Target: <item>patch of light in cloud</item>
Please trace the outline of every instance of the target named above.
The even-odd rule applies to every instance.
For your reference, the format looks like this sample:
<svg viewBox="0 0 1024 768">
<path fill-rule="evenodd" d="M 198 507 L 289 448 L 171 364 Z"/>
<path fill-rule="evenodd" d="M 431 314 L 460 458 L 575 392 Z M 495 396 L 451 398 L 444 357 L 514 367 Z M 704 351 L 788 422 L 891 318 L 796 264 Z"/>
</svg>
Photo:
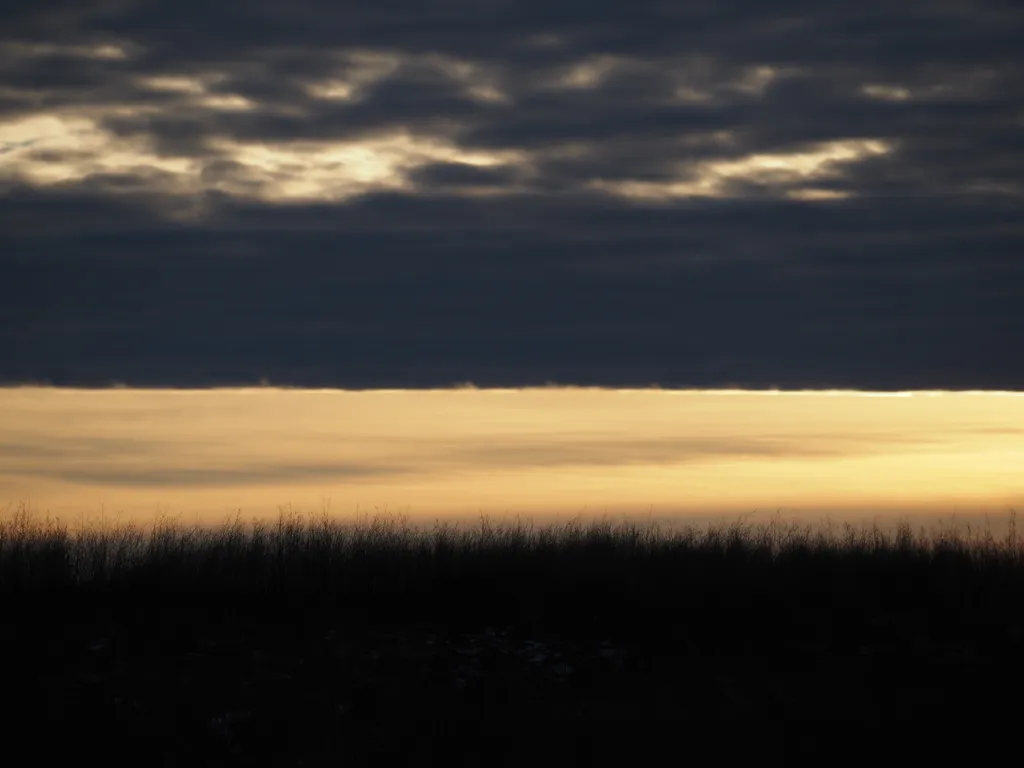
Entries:
<svg viewBox="0 0 1024 768">
<path fill-rule="evenodd" d="M 366 50 L 356 50 L 337 55 L 339 72 L 329 77 L 309 82 L 305 85 L 306 92 L 313 98 L 331 101 L 358 101 L 362 92 L 365 88 L 385 79 L 397 71 L 403 61 L 403 57 L 395 53 Z"/>
<path fill-rule="evenodd" d="M 611 72 L 626 65 L 629 61 L 621 57 L 603 55 L 588 58 L 569 67 L 555 75 L 550 84 L 553 87 L 571 89 L 591 89 L 597 87 Z"/>
<path fill-rule="evenodd" d="M 450 161 L 483 167 L 519 162 L 522 153 L 515 151 L 465 151 L 444 139 L 399 132 L 394 134 L 347 142 L 291 142 L 250 144 L 221 139 L 218 148 L 247 169 L 247 181 L 255 180 L 263 182 L 259 196 L 268 201 L 307 200 L 340 200 L 377 190 L 397 190 L 411 188 L 407 175 L 421 165 Z M 223 191 L 245 195 L 245 189 L 233 189 L 229 183 Z"/>
<path fill-rule="evenodd" d="M 98 60 L 123 60 L 132 58 L 132 45 L 125 43 L 113 43 L 86 45 L 76 45 L 42 42 L 6 41 L 0 43 L 0 57 L 23 58 L 64 57 Z"/>
<path fill-rule="evenodd" d="M 511 100 L 509 96 L 501 90 L 493 73 L 488 72 L 478 64 L 445 56 L 433 55 L 427 57 L 429 63 L 460 84 L 465 95 L 475 100 L 489 103 L 508 104 Z"/>
<path fill-rule="evenodd" d="M 487 167 L 506 165 L 530 166 L 531 154 L 520 150 L 464 150 L 448 138 L 400 132 L 356 140 L 248 142 L 223 137 L 209 142 L 218 159 L 237 163 L 233 174 L 203 174 L 207 162 L 196 158 L 159 155 L 146 136 L 117 136 L 103 127 L 103 120 L 119 114 L 139 115 L 141 108 L 107 106 L 78 112 L 36 115 L 0 124 L 0 147 L 5 149 L 0 167 L 0 179 L 25 181 L 42 186 L 80 181 L 96 175 L 135 174 L 139 188 L 166 195 L 193 196 L 210 189 L 269 202 L 313 200 L 338 201 L 379 190 L 412 190 L 409 174 L 422 165 L 442 162 Z M 815 181 L 840 177 L 843 165 L 892 151 L 890 144 L 875 140 L 843 140 L 818 144 L 800 152 L 753 155 L 701 163 L 694 169 L 681 168 L 678 181 L 596 181 L 591 186 L 616 196 L 652 200 L 697 196 L 720 197 L 730 195 L 729 182 L 748 181 L 781 188 L 779 193 L 806 200 L 837 198 L 843 193 L 812 188 Z M 169 79 L 157 85 L 199 100 L 228 99 L 223 106 L 229 107 L 231 96 L 206 93 L 207 84 L 199 80 Z M 586 155 L 586 144 L 575 148 Z"/>
<path fill-rule="evenodd" d="M 406 177 L 420 165 L 442 162 L 454 162 L 483 167 L 522 162 L 523 153 L 516 151 L 465 151 L 445 139 L 402 132 L 354 141 L 308 141 L 246 142 L 224 138 L 211 141 L 211 149 L 219 153 L 218 160 L 232 160 L 238 169 L 230 175 L 203 174 L 208 162 L 198 158 L 170 157 L 157 153 L 146 136 L 118 136 L 102 127 L 103 119 L 120 114 L 136 115 L 147 110 L 105 107 L 89 113 L 36 115 L 0 124 L 0 180 L 27 182 L 40 186 L 80 182 L 94 176 L 128 174 L 138 177 L 136 187 L 164 195 L 190 197 L 211 189 L 268 202 L 315 200 L 338 201 L 374 191 L 412 189 Z M 180 80 L 162 84 L 201 99 L 231 98 L 212 94 L 204 95 L 199 85 Z"/>
<path fill-rule="evenodd" d="M 749 66 L 731 77 L 723 76 L 718 64 L 712 60 L 701 58 L 697 58 L 670 65 L 676 85 L 673 92 L 674 100 L 681 103 L 704 103 L 728 99 L 736 94 L 751 97 L 762 97 L 771 85 L 782 79 L 799 75 L 800 69 L 793 67 L 783 68 L 765 65 Z"/>
<path fill-rule="evenodd" d="M 882 84 L 867 84 L 861 87 L 861 93 L 871 98 L 886 101 L 905 101 L 911 99 L 911 91 L 906 87 Z"/>
<path fill-rule="evenodd" d="M 760 96 L 767 90 L 770 85 L 785 76 L 791 74 L 793 70 L 784 70 L 769 66 L 756 66 L 746 69 L 738 79 L 729 86 L 733 89 L 746 94 Z"/>
<path fill-rule="evenodd" d="M 716 61 L 701 56 L 679 61 L 647 61 L 621 56 L 599 55 L 588 57 L 554 73 L 542 86 L 547 88 L 586 90 L 597 88 L 612 74 L 627 71 L 661 76 L 667 73 L 678 83 L 674 93 L 680 101 L 709 101 L 732 92 L 760 96 L 777 80 L 796 74 L 798 70 L 794 68 L 782 68 L 764 65 L 749 66 L 731 77 L 725 76 Z"/>
<path fill-rule="evenodd" d="M 463 94 L 478 101 L 493 103 L 509 103 L 509 97 L 499 87 L 496 77 L 479 64 L 436 53 L 421 55 L 403 55 L 395 53 L 362 50 L 348 52 L 338 57 L 338 71 L 328 77 L 306 83 L 305 90 L 310 97 L 327 101 L 358 102 L 368 88 L 390 77 L 404 65 L 429 68 L 439 72 L 461 85 Z"/>
<path fill-rule="evenodd" d="M 795 182 L 810 182 L 841 177 L 841 166 L 869 157 L 887 154 L 893 150 L 891 144 L 878 140 L 840 140 L 820 143 L 800 152 L 750 155 L 736 159 L 707 161 L 696 166 L 695 178 L 661 182 L 615 181 L 598 181 L 590 183 L 593 188 L 622 197 L 651 200 L 698 196 L 715 197 L 728 197 L 728 183 L 735 181 L 748 181 L 771 186 L 776 185 L 784 187 Z M 810 200 L 816 191 L 806 189 L 798 191 Z"/>
<path fill-rule="evenodd" d="M 140 86 L 149 90 L 187 94 L 200 94 L 205 93 L 208 87 L 208 82 L 204 82 L 205 78 L 181 76 L 151 76 L 138 78 L 136 82 Z"/>
<path fill-rule="evenodd" d="M 335 202 L 378 191 L 417 191 L 410 177 L 418 167 L 435 163 L 460 163 L 479 167 L 518 166 L 524 179 L 535 178 L 543 158 L 585 159 L 601 149 L 586 142 L 566 142 L 528 150 L 471 150 L 459 148 L 456 136 L 429 135 L 406 130 L 346 141 L 337 139 L 257 141 L 223 136 L 209 140 L 210 158 L 170 157 L 156 149 L 154 138 L 143 135 L 118 135 L 104 127 L 112 117 L 161 116 L 181 107 L 194 113 L 257 110 L 259 103 L 219 88 L 228 74 L 211 72 L 138 77 L 134 83 L 141 89 L 174 95 L 173 104 L 121 105 L 101 103 L 13 119 L 0 125 L 0 179 L 43 186 L 79 182 L 94 176 L 132 178 L 131 192 L 148 191 L 166 198 L 199 199 L 208 190 L 266 202 L 312 201 Z M 618 197 L 649 201 L 696 197 L 726 197 L 746 194 L 737 186 L 748 182 L 795 200 L 838 200 L 851 194 L 841 190 L 816 188 L 815 181 L 842 179 L 844 167 L 869 157 L 892 153 L 893 144 L 871 139 L 827 141 L 794 152 L 745 154 L 727 130 L 686 138 L 682 143 L 713 144 L 734 156 L 678 165 L 676 177 L 663 181 L 633 180 L 597 180 L 585 185 Z M 306 90 L 313 99 L 358 102 L 367 90 L 407 66 L 435 71 L 459 86 L 465 95 L 485 103 L 508 104 L 511 98 L 501 89 L 500 72 L 487 65 L 437 53 L 406 55 L 393 51 L 351 50 L 334 53 L 335 71 L 327 78 L 307 83 Z M 667 64 L 686 101 L 727 99 L 738 94 L 761 96 L 777 79 L 792 76 L 797 70 L 758 65 L 726 73 L 716 61 L 700 57 Z M 594 89 L 616 72 L 652 73 L 663 64 L 618 56 L 603 55 L 586 58 L 553 74 L 540 88 Z M 467 196 L 511 194 L 522 190 L 503 184 L 464 186 L 459 193 Z M 865 85 L 873 98 L 902 98 L 902 85 Z M 90 55 L 114 55 L 97 47 Z"/>
<path fill-rule="evenodd" d="M 184 105 L 211 110 L 230 111 L 249 111 L 255 109 L 258 105 L 251 100 L 238 94 L 209 92 L 211 87 L 225 79 L 223 75 L 216 73 L 198 76 L 158 76 L 138 78 L 136 82 L 140 87 L 153 91 L 181 94 Z"/>
<path fill-rule="evenodd" d="M 931 82 L 913 84 L 893 82 L 880 82 L 864 83 L 859 89 L 861 94 L 872 99 L 897 102 L 912 101 L 943 100 L 968 101 L 998 92 L 1000 88 L 1000 73 L 990 68 L 977 68 L 969 70 L 944 73 L 940 75 L 934 75 Z"/>
<path fill-rule="evenodd" d="M 249 99 L 238 94 L 205 94 L 201 98 L 197 99 L 196 104 L 205 108 L 213 110 L 230 111 L 250 111 L 256 108 L 257 105 Z"/>
<path fill-rule="evenodd" d="M 43 186 L 79 181 L 97 175 L 133 173 L 139 175 L 139 185 L 146 186 L 146 178 L 161 173 L 176 178 L 199 172 L 199 163 L 191 159 L 159 156 L 149 148 L 148 139 L 135 137 L 117 137 L 101 127 L 98 119 L 85 114 L 77 115 L 56 113 L 26 117 L 0 125 L 0 146 L 34 139 L 34 143 L 13 154 L 13 160 L 0 164 L 0 180 L 19 180 Z M 160 175 L 161 183 L 166 183 L 167 176 Z"/>
<path fill-rule="evenodd" d="M 852 195 L 848 192 L 835 190 L 807 188 L 809 189 L 800 189 L 790 190 L 786 192 L 786 197 L 796 200 L 816 201 L 846 199 Z"/>
</svg>

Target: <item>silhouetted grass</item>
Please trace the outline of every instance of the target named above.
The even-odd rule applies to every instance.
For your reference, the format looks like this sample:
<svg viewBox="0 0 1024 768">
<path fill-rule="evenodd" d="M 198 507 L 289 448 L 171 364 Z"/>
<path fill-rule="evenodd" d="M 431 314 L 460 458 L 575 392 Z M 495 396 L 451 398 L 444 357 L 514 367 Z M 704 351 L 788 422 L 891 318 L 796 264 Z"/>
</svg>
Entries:
<svg viewBox="0 0 1024 768">
<path fill-rule="evenodd" d="M 659 724 L 667 738 L 691 738 L 731 722 L 751 736 L 722 744 L 766 757 L 796 751 L 835 755 L 881 739 L 915 739 L 916 729 L 966 728 L 969 721 L 992 727 L 1009 713 L 1004 702 L 1021 691 L 1020 653 L 1024 645 L 1024 546 L 1016 535 L 1014 514 L 1006 539 L 952 529 L 931 537 L 902 524 L 893 536 L 847 525 L 839 535 L 778 523 L 671 530 L 605 521 L 543 528 L 524 521 L 495 529 L 487 518 L 469 530 L 439 523 L 431 530 L 412 527 L 402 518 L 356 526 L 283 512 L 277 523 L 234 521 L 216 529 L 188 528 L 163 520 L 147 532 L 135 526 L 71 533 L 57 521 L 38 521 L 23 508 L 0 526 L 0 586 L 10 698 L 23 702 L 25 711 L 79 733 L 76 749 L 136 744 L 173 764 L 316 764 L 335 758 L 357 765 L 390 750 L 411 764 L 520 764 L 527 742 L 495 732 L 517 722 L 555 722 L 566 761 L 612 762 L 610 740 L 627 723 Z"/>
</svg>

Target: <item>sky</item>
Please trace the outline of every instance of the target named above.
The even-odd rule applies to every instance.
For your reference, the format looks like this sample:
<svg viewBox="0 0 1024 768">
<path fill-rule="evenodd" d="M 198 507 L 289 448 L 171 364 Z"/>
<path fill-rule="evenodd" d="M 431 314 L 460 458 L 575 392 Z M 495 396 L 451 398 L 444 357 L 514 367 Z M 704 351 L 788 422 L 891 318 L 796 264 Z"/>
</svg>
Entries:
<svg viewBox="0 0 1024 768">
<path fill-rule="evenodd" d="M 336 389 L 81 390 L 30 387 L 7 390 L 0 402 L 0 500 L 9 499 L 8 515 L 24 503 L 38 520 L 58 518 L 73 530 L 134 523 L 144 528 L 163 518 L 188 526 L 278 519 L 283 512 L 359 525 L 376 518 L 428 529 L 440 521 L 476 527 L 482 514 L 497 527 L 531 519 L 535 525 L 562 525 L 572 520 L 699 528 L 710 523 L 781 524 L 892 527 L 902 519 L 932 532 L 942 525 L 1006 531 L 1011 510 L 1024 511 L 1024 394 L 920 392 L 895 394 L 578 389 L 560 388 L 341 391 Z"/>
<path fill-rule="evenodd" d="M 847 389 L 1019 389 L 1024 383 L 1024 284 L 1022 184 L 1024 111 L 1024 9 L 1012 0 L 805 1 L 513 2 L 174 0 L 10 0 L 0 34 L 0 345 L 0 380 L 78 386 L 198 387 L 259 384 L 351 388 L 565 385 Z"/>
<path fill-rule="evenodd" d="M 686 391 L 695 410 L 712 391 L 1007 392 L 1024 390 L 1024 8 L 1015 0 L 663 0 L 604 1 L 244 0 L 8 0 L 0 33 L 0 366 L 3 456 L 0 499 L 36 498 L 134 506 L 168 497 L 205 508 L 242 506 L 255 489 L 305 498 L 354 475 L 383 491 L 439 462 L 470 462 L 493 486 L 419 486 L 421 508 L 489 506 L 536 481 L 551 505 L 596 503 L 599 476 L 615 503 L 670 505 L 681 453 L 763 468 L 708 484 L 731 510 L 795 499 L 819 509 L 933 503 L 926 477 L 952 471 L 923 445 L 955 445 L 974 475 L 970 489 L 943 474 L 942 498 L 968 493 L 977 505 L 1020 493 L 1005 473 L 1024 423 L 1011 404 L 1001 425 L 971 415 L 1012 399 L 945 399 L 937 412 L 918 412 L 908 399 L 754 399 L 767 421 L 717 406 L 718 427 L 702 437 L 681 422 L 671 441 L 656 423 L 587 447 L 573 405 L 627 423 L 667 404 L 665 391 Z M 889 436 L 862 437 L 891 462 L 875 476 L 907 479 L 882 500 L 848 486 L 844 502 L 812 479 L 849 436 L 844 419 L 868 406 L 903 424 L 917 474 L 895 460 Z M 277 454 L 252 463 L 237 435 L 310 402 L 328 403 Z M 350 409 L 366 409 L 391 447 L 353 470 L 316 435 L 328 426 L 348 446 Z M 502 420 L 508 406 L 487 391 L 504 391 L 525 421 L 550 424 L 523 443 L 495 425 L 473 438 L 459 431 L 462 419 Z M 136 417 L 141 389 L 177 404 L 172 415 Z M 59 421 L 36 409 L 33 424 L 16 417 L 28 398 L 49 403 L 64 391 Z M 401 442 L 446 441 L 453 453 L 427 451 L 413 472 Z M 510 480 L 529 451 L 546 458 L 545 478 Z M 203 443 L 207 422 L 232 431 L 213 460 Z M 577 387 L 647 393 L 595 405 Z M 788 496 L 776 483 L 799 457 L 805 481 Z M 431 397 L 454 398 L 448 420 L 430 423 Z M 316 464 L 302 440 L 328 452 Z M 561 387 L 565 400 L 534 399 Z"/>
</svg>

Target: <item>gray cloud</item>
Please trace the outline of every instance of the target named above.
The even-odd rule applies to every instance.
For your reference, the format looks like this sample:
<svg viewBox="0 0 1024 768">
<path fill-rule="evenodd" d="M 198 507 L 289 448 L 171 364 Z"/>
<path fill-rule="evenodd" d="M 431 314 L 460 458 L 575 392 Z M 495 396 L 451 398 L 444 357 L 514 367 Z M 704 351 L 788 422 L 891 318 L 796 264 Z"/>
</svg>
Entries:
<svg viewBox="0 0 1024 768">
<path fill-rule="evenodd" d="M 259 381 L 353 387 L 563 383 L 622 385 L 910 388 L 1021 388 L 1024 364 L 1015 350 L 1024 331 L 1023 131 L 1024 127 L 1024 13 L 1012 2 L 802 2 L 597 2 L 581 14 L 547 2 L 365 4 L 127 0 L 79 0 L 74 3 L 9 3 L 0 47 L 0 281 L 13 288 L 0 307 L 0 381 L 195 386 Z"/>
<path fill-rule="evenodd" d="M 548 435 L 521 437 L 495 445 L 492 441 L 466 442 L 457 447 L 421 440 L 416 454 L 401 458 L 402 446 L 396 446 L 397 457 L 380 463 L 340 461 L 278 463 L 261 461 L 239 462 L 229 466 L 163 466 L 180 463 L 182 445 L 158 441 L 101 437 L 62 438 L 58 443 L 24 438 L 0 443 L 0 456 L 18 462 L 15 474 L 94 486 L 214 488 L 241 485 L 269 485 L 310 481 L 343 481 L 378 480 L 421 473 L 454 473 L 566 467 L 596 468 L 629 465 L 673 465 L 729 459 L 790 460 L 864 455 L 886 450 L 888 446 L 919 445 L 933 440 L 892 435 L 882 441 L 868 437 L 822 435 L 815 439 L 764 436 L 758 438 L 708 437 L 631 439 L 590 437 L 585 439 L 553 439 Z M 139 458 L 147 458 L 146 464 L 140 465 Z"/>
<path fill-rule="evenodd" d="M 325 465 L 268 466 L 237 468 L 227 468 L 127 469 L 106 469 L 98 467 L 83 469 L 67 469 L 59 473 L 59 480 L 89 485 L 132 487 L 166 487 L 171 486 L 212 487 L 270 485 L 282 482 L 292 482 L 334 480 L 357 480 L 361 478 L 375 478 L 397 474 L 400 470 L 360 465 L 324 464 Z M 56 479 L 51 473 L 39 472 L 40 476 Z"/>
<path fill-rule="evenodd" d="M 135 457 L 160 454 L 170 444 L 156 441 L 128 438 L 51 436 L 44 438 L 37 438 L 11 434 L 8 439 L 0 440 L 0 456 L 8 461 L 21 460 L 52 462 L 56 463 L 101 455 L 108 455 L 120 457 Z"/>
<path fill-rule="evenodd" d="M 498 445 L 487 443 L 468 445 L 455 451 L 440 451 L 442 464 L 448 458 L 463 460 L 472 465 L 506 469 L 577 466 L 586 467 L 606 467 L 627 465 L 676 464 L 712 462 L 726 458 L 772 460 L 831 458 L 875 453 L 891 445 L 903 446 L 930 441 L 893 436 L 882 442 L 876 439 L 824 436 L 817 443 L 802 436 L 798 442 L 790 438 L 738 438 L 734 437 L 660 438 L 639 440 L 623 439 L 552 440 L 549 436 L 541 436 L 534 440 L 516 440 Z"/>
<path fill-rule="evenodd" d="M 439 187 L 503 186 L 520 177 L 514 168 L 483 168 L 463 163 L 436 163 L 417 169 L 412 175 L 413 180 L 422 188 L 428 189 Z"/>
</svg>

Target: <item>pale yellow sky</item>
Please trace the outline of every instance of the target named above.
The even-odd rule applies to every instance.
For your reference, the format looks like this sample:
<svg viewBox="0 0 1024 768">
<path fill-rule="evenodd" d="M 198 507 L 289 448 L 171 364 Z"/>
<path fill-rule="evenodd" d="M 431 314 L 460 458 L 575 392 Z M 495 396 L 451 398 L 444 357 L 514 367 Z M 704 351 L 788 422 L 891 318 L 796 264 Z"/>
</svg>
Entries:
<svg viewBox="0 0 1024 768">
<path fill-rule="evenodd" d="M 151 523 L 158 512 L 180 517 L 183 523 L 224 521 L 239 509 L 243 518 L 277 517 L 281 505 L 319 515 L 328 499 L 331 513 L 347 521 L 378 508 L 430 527 L 436 518 L 477 520 L 481 512 L 496 520 L 529 514 L 538 522 L 575 516 L 700 521 L 722 515 L 728 521 L 758 510 L 749 520 L 767 522 L 778 509 L 784 520 L 851 522 L 899 513 L 935 519 L 990 514 L 994 530 L 1011 508 L 1024 509 L 1024 396 L 1005 393 L 907 393 L 892 395 L 574 389 L 387 391 L 282 390 L 273 388 L 186 391 L 125 389 L 86 391 L 26 387 L 0 390 L 0 514 L 8 516 L 21 504 L 73 524 L 79 517 Z"/>
</svg>

